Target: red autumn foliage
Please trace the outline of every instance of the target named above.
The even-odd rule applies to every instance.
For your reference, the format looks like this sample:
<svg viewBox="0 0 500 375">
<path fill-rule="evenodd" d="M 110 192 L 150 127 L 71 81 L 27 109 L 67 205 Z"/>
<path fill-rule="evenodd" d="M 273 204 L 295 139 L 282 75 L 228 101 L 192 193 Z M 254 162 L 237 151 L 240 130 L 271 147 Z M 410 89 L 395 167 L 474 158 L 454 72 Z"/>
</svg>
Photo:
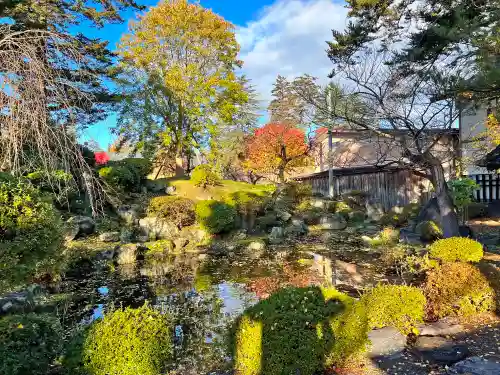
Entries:
<svg viewBox="0 0 500 375">
<path fill-rule="evenodd" d="M 110 159 L 107 153 L 103 151 L 99 151 L 101 152 L 95 152 L 94 155 L 95 157 L 95 161 L 97 165 L 103 165 L 107 163 Z"/>
<path fill-rule="evenodd" d="M 286 124 L 278 123 L 270 123 L 256 130 L 254 135 L 248 139 L 246 144 L 247 156 L 245 165 L 248 170 L 260 173 L 276 173 L 282 180 L 285 172 L 290 172 L 291 168 L 302 166 L 306 164 L 308 160 L 307 156 L 309 151 L 309 146 L 306 142 L 305 133 L 300 129 Z"/>
</svg>

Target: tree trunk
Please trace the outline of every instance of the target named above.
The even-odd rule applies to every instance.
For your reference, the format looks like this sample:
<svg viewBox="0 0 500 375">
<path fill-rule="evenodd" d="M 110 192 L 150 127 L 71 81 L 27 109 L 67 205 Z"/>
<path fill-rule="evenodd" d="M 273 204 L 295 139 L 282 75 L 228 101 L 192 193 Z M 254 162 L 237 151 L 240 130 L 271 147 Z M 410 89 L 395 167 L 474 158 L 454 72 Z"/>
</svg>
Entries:
<svg viewBox="0 0 500 375">
<path fill-rule="evenodd" d="M 179 102 L 178 128 L 178 133 L 176 149 L 175 160 L 176 165 L 175 170 L 175 177 L 183 177 L 185 173 L 183 166 L 182 151 L 182 143 L 181 138 L 183 129 L 184 117 L 184 113 L 183 109 L 182 102 Z"/>
<path fill-rule="evenodd" d="M 458 217 L 454 207 L 452 198 L 445 179 L 444 170 L 440 162 L 438 160 L 437 163 L 433 163 L 431 170 L 431 181 L 434 187 L 438 205 L 442 219 L 443 236 L 447 238 L 456 236 L 460 236 L 459 229 Z"/>
<path fill-rule="evenodd" d="M 285 182 L 285 175 L 284 170 L 285 170 L 284 166 L 279 166 L 278 169 L 278 176 L 280 184 Z"/>
</svg>

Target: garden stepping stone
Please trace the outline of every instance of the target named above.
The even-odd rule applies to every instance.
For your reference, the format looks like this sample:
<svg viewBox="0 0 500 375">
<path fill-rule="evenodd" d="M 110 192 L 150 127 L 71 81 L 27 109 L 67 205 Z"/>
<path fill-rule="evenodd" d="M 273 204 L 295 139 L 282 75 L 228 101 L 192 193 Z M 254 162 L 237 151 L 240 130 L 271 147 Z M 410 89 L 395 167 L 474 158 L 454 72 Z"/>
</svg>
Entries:
<svg viewBox="0 0 500 375">
<path fill-rule="evenodd" d="M 464 327 L 459 324 L 454 324 L 444 321 L 439 321 L 433 323 L 423 324 L 418 327 L 419 332 L 421 336 L 445 336 L 454 335 L 464 332 Z"/>
<path fill-rule="evenodd" d="M 500 363 L 490 361 L 480 357 L 471 357 L 467 359 L 459 362 L 455 364 L 449 368 L 447 373 L 451 375 L 500 375 Z"/>
<path fill-rule="evenodd" d="M 402 334 L 395 328 L 391 327 L 386 327 L 381 329 L 373 330 L 368 333 L 368 337 L 371 342 L 371 346 L 368 352 L 369 357 L 374 358 L 374 357 L 387 356 L 395 355 L 395 354 L 400 353 L 405 349 L 407 338 Z"/>
<path fill-rule="evenodd" d="M 441 365 L 450 365 L 465 359 L 471 354 L 468 347 L 462 344 L 456 344 L 452 341 L 442 337 L 434 336 L 420 336 L 417 340 L 412 350 L 413 353 L 420 358 L 429 362 Z"/>
</svg>

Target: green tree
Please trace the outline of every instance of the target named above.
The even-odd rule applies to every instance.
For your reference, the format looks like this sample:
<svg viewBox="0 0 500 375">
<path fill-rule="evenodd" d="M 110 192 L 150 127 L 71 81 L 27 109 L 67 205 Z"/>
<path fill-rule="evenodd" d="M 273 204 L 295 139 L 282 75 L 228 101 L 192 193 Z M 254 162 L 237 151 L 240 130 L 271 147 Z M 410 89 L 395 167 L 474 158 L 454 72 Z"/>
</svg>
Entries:
<svg viewBox="0 0 500 375">
<path fill-rule="evenodd" d="M 375 42 L 384 49 L 390 49 L 395 44 L 400 47 L 387 61 L 395 65 L 407 74 L 423 75 L 445 67 L 448 75 L 453 74 L 455 81 L 453 85 L 448 86 L 444 95 L 448 96 L 470 91 L 478 98 L 487 98 L 500 96 L 500 0 L 482 0 L 473 2 L 465 0 L 452 1 L 432 0 L 419 1 L 415 0 L 396 1 L 392 0 L 348 0 L 350 21 L 345 32 L 333 32 L 334 41 L 329 43 L 328 55 L 335 64 L 355 61 L 358 51 Z"/>
<path fill-rule="evenodd" d="M 127 113 L 123 113 L 123 122 L 133 121 L 136 125 L 135 134 L 140 134 L 142 127 L 149 132 L 151 119 L 161 119 L 161 130 L 152 132 L 164 147 L 172 147 L 176 161 L 176 175 L 184 174 L 182 159 L 190 147 L 199 145 L 204 137 L 208 138 L 220 124 L 230 122 L 238 110 L 238 104 L 247 102 L 248 96 L 235 72 L 242 63 L 237 57 L 239 49 L 234 32 L 234 26 L 221 17 L 197 4 L 191 4 L 186 0 L 167 0 L 159 3 L 132 25 L 129 33 L 123 37 L 119 49 L 123 58 L 122 77 L 129 80 L 128 84 L 134 86 L 136 82 L 151 103 L 143 109 L 145 116 L 137 116 L 129 117 Z M 162 110 L 158 113 L 155 102 L 159 102 Z"/>
</svg>

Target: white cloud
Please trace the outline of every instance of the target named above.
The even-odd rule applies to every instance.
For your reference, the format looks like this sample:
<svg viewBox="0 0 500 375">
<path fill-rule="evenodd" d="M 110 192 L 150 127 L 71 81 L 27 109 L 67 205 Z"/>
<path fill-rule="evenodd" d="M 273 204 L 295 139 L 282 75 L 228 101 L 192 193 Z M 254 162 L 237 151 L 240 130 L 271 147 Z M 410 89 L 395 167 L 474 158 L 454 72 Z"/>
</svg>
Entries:
<svg viewBox="0 0 500 375">
<path fill-rule="evenodd" d="M 307 73 L 320 78 L 323 82 L 327 81 L 327 76 L 331 71 L 332 65 L 326 54 L 327 47 L 326 42 L 332 40 L 331 29 L 342 31 L 346 27 L 347 10 L 343 3 L 330 0 L 277 0 L 273 5 L 264 8 L 259 18 L 238 29 L 236 34 L 241 47 L 241 58 L 244 62 L 243 73 L 253 81 L 265 107 L 270 99 L 272 85 L 278 74 L 291 78 Z"/>
</svg>

